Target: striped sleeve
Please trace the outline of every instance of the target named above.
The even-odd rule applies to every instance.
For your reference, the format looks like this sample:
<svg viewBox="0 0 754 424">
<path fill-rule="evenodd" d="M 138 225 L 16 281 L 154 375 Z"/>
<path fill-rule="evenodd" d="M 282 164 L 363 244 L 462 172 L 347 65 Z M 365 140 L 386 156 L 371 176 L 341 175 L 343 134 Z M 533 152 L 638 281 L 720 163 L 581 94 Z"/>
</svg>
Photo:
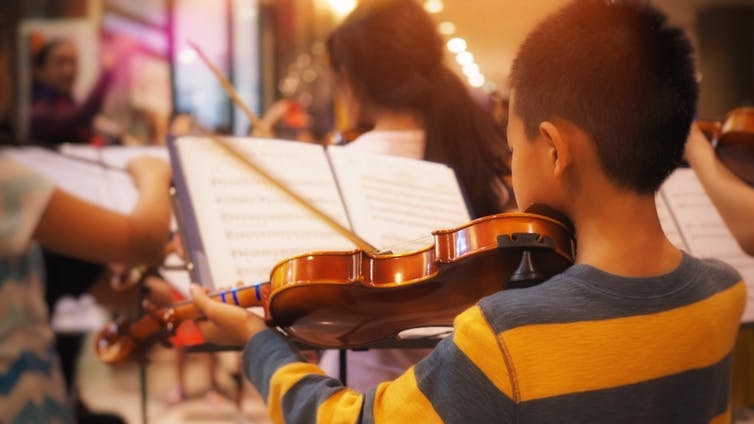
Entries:
<svg viewBox="0 0 754 424">
<path fill-rule="evenodd" d="M 245 373 L 264 399 L 272 421 L 276 423 L 313 423 L 317 422 L 338 423 L 354 423 L 358 421 L 363 403 L 363 396 L 342 386 L 338 380 L 326 376 L 318 366 L 305 361 L 283 335 L 272 329 L 266 329 L 253 337 L 246 346 L 243 353 L 243 365 Z"/>
<path fill-rule="evenodd" d="M 244 370 L 265 400 L 273 422 L 347 422 L 380 423 L 485 422 L 498 421 L 512 411 L 512 401 L 504 390 L 484 375 L 501 360 L 495 335 L 490 327 L 480 320 L 481 314 L 477 306 L 456 318 L 456 333 L 445 340 L 424 360 L 395 380 L 383 383 L 365 394 L 355 392 L 342 386 L 339 381 L 328 377 L 315 365 L 304 362 L 282 335 L 270 329 L 256 335 L 247 345 L 244 351 Z M 495 377 L 502 381 L 508 380 L 504 369 L 494 371 Z"/>
</svg>

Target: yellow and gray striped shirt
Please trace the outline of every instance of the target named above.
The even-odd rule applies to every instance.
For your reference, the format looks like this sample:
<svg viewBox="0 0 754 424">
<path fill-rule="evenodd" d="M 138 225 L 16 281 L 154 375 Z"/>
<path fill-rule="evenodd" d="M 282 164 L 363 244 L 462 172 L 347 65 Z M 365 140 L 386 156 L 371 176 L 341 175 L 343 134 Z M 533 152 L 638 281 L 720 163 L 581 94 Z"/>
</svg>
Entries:
<svg viewBox="0 0 754 424">
<path fill-rule="evenodd" d="M 505 290 L 485 298 L 456 318 L 453 335 L 443 340 L 429 356 L 394 381 L 383 383 L 363 394 L 344 388 L 337 380 L 326 377 L 316 365 L 304 362 L 283 336 L 270 328 L 252 338 L 244 350 L 244 371 L 263 396 L 274 422 L 417 423 L 435 422 L 576 423 L 729 423 L 731 418 L 730 403 L 731 355 L 745 301 L 745 286 L 737 272 L 721 261 L 696 259 L 685 254 L 680 266 L 670 274 L 649 278 L 626 278 L 608 274 L 587 265 L 577 265 L 541 284 L 530 288 Z"/>
</svg>

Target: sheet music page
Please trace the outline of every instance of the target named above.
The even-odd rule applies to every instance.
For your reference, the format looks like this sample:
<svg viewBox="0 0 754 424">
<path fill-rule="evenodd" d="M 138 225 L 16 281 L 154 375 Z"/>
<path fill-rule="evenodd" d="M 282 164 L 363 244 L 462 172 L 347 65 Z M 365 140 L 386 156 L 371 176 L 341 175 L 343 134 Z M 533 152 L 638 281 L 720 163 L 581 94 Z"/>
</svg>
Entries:
<svg viewBox="0 0 754 424">
<path fill-rule="evenodd" d="M 689 250 L 674 216 L 666 202 L 664 193 L 662 191 L 658 191 L 656 198 L 656 206 L 661 225 L 668 239 L 678 248 L 688 252 Z"/>
<path fill-rule="evenodd" d="M 110 189 L 107 194 L 110 203 L 115 210 L 124 213 L 129 213 L 135 205 L 138 198 L 138 191 L 134 185 L 129 174 L 125 170 L 129 162 L 138 157 L 146 155 L 153 156 L 168 162 L 170 161 L 166 146 L 111 146 L 97 147 L 88 145 L 64 144 L 60 148 L 61 152 L 67 155 L 78 157 L 104 164 L 107 168 L 103 169 L 104 176 Z"/>
<path fill-rule="evenodd" d="M 31 146 L 20 148 L 9 148 L 3 150 L 6 154 L 53 181 L 60 188 L 81 198 L 105 208 L 111 209 L 115 208 L 105 176 L 103 168 L 98 165 L 69 158 L 50 150 L 39 147 Z"/>
<path fill-rule="evenodd" d="M 355 249 L 353 244 L 292 199 L 228 153 L 212 139 L 204 137 L 182 137 L 175 140 L 177 155 L 189 188 L 190 205 L 196 217 L 212 281 L 201 283 L 213 287 L 233 285 L 240 280 L 247 284 L 268 280 L 270 271 L 276 263 L 288 257 L 308 252 L 334 250 L 338 251 Z M 228 138 L 240 152 L 253 160 L 346 228 L 350 226 L 323 148 L 318 145 L 271 139 L 243 138 Z"/>
<path fill-rule="evenodd" d="M 741 322 L 754 322 L 754 257 L 749 256 L 740 248 L 706 193 L 693 170 L 689 168 L 682 168 L 675 171 L 662 186 L 661 191 L 678 224 L 679 228 L 688 247 L 688 252 L 697 257 L 712 257 L 717 258 L 729 264 L 738 270 L 747 284 L 748 301 Z"/>
<path fill-rule="evenodd" d="M 395 253 L 421 248 L 433 243 L 431 235 L 433 230 L 452 228 L 470 222 L 470 215 L 455 174 L 451 168 L 441 164 L 401 157 L 370 153 L 349 149 L 343 146 L 328 146 L 327 150 L 345 204 L 355 232 L 381 249 L 388 249 Z"/>
</svg>

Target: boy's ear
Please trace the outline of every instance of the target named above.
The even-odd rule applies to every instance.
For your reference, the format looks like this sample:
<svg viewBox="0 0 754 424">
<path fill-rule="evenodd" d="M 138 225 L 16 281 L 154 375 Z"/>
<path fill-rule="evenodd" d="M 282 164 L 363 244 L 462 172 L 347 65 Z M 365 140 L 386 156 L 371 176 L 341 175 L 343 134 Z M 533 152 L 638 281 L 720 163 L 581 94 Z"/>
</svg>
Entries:
<svg viewBox="0 0 754 424">
<path fill-rule="evenodd" d="M 549 146 L 549 152 L 553 167 L 553 175 L 559 177 L 563 175 L 570 164 L 572 159 L 571 151 L 568 141 L 567 134 L 559 127 L 554 123 L 550 121 L 542 121 L 539 127 L 540 134 Z"/>
</svg>

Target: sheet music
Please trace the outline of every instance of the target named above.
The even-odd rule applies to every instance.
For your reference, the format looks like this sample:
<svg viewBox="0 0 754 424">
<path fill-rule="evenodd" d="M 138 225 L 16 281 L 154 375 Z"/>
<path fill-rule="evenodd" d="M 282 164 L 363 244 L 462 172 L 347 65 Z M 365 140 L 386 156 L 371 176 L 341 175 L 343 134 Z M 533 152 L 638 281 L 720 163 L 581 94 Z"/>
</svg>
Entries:
<svg viewBox="0 0 754 424">
<path fill-rule="evenodd" d="M 341 146 L 328 146 L 327 151 L 354 229 L 357 233 L 381 249 L 388 249 L 395 253 L 422 248 L 433 242 L 431 235 L 433 230 L 454 228 L 470 221 L 469 212 L 452 168 L 434 163 L 401 157 L 366 153 Z"/>
<path fill-rule="evenodd" d="M 662 191 L 658 191 L 656 198 L 656 206 L 661 225 L 670 242 L 680 249 L 685 251 L 690 252 L 688 247 L 684 239 L 680 229 L 672 212 L 668 206 L 665 199 L 665 195 Z"/>
<path fill-rule="evenodd" d="M 164 146 L 142 146 L 138 147 L 120 146 L 108 146 L 101 148 L 93 146 L 68 144 L 61 146 L 61 153 L 36 146 L 29 146 L 21 148 L 3 148 L 2 152 L 52 180 L 58 187 L 83 199 L 107 209 L 115 210 L 125 214 L 130 213 L 138 199 L 138 192 L 127 172 L 106 168 L 102 164 L 123 169 L 131 159 L 143 155 L 152 155 L 169 162 L 167 150 Z M 176 254 L 170 254 L 165 260 L 161 272 L 171 284 L 185 295 L 189 296 L 188 288 L 190 280 L 188 272 L 180 269 L 185 266 L 185 261 Z M 172 228 L 178 229 L 173 217 Z M 81 161 L 70 156 L 87 160 Z"/>
<path fill-rule="evenodd" d="M 60 148 L 61 153 L 97 162 L 106 166 L 102 171 L 109 187 L 110 191 L 106 194 L 113 209 L 123 213 L 129 213 L 135 205 L 138 199 L 138 192 L 127 172 L 123 172 L 130 161 L 140 156 L 149 155 L 170 162 L 166 146 L 113 146 L 97 147 L 88 145 L 72 144 L 63 144 Z M 176 229 L 175 222 L 171 228 Z"/>
<path fill-rule="evenodd" d="M 706 193 L 693 170 L 689 168 L 682 168 L 675 171 L 662 186 L 661 193 L 673 215 L 687 247 L 687 251 L 696 257 L 712 257 L 717 258 L 729 264 L 738 270 L 747 284 L 748 301 L 741 322 L 754 322 L 754 257 L 749 256 L 740 248 Z"/>
<path fill-rule="evenodd" d="M 98 165 L 84 162 L 69 158 L 44 148 L 32 146 L 21 148 L 10 148 L 2 150 L 18 162 L 22 163 L 53 181 L 58 187 L 83 199 L 108 209 L 115 209 L 115 201 L 112 195 L 112 190 L 105 178 L 103 168 Z"/>
<path fill-rule="evenodd" d="M 208 265 L 210 281 L 199 281 L 210 287 L 233 285 L 240 280 L 247 284 L 267 280 L 274 265 L 281 259 L 311 251 L 344 250 L 354 249 L 354 245 L 289 197 L 225 151 L 210 138 L 198 137 L 182 137 L 174 140 L 178 163 L 184 170 L 183 174 L 188 188 L 189 206 L 195 215 L 204 252 L 192 253 Z M 324 212 L 345 227 L 350 226 L 323 148 L 318 145 L 272 139 L 230 138 L 234 146 Z"/>
</svg>

